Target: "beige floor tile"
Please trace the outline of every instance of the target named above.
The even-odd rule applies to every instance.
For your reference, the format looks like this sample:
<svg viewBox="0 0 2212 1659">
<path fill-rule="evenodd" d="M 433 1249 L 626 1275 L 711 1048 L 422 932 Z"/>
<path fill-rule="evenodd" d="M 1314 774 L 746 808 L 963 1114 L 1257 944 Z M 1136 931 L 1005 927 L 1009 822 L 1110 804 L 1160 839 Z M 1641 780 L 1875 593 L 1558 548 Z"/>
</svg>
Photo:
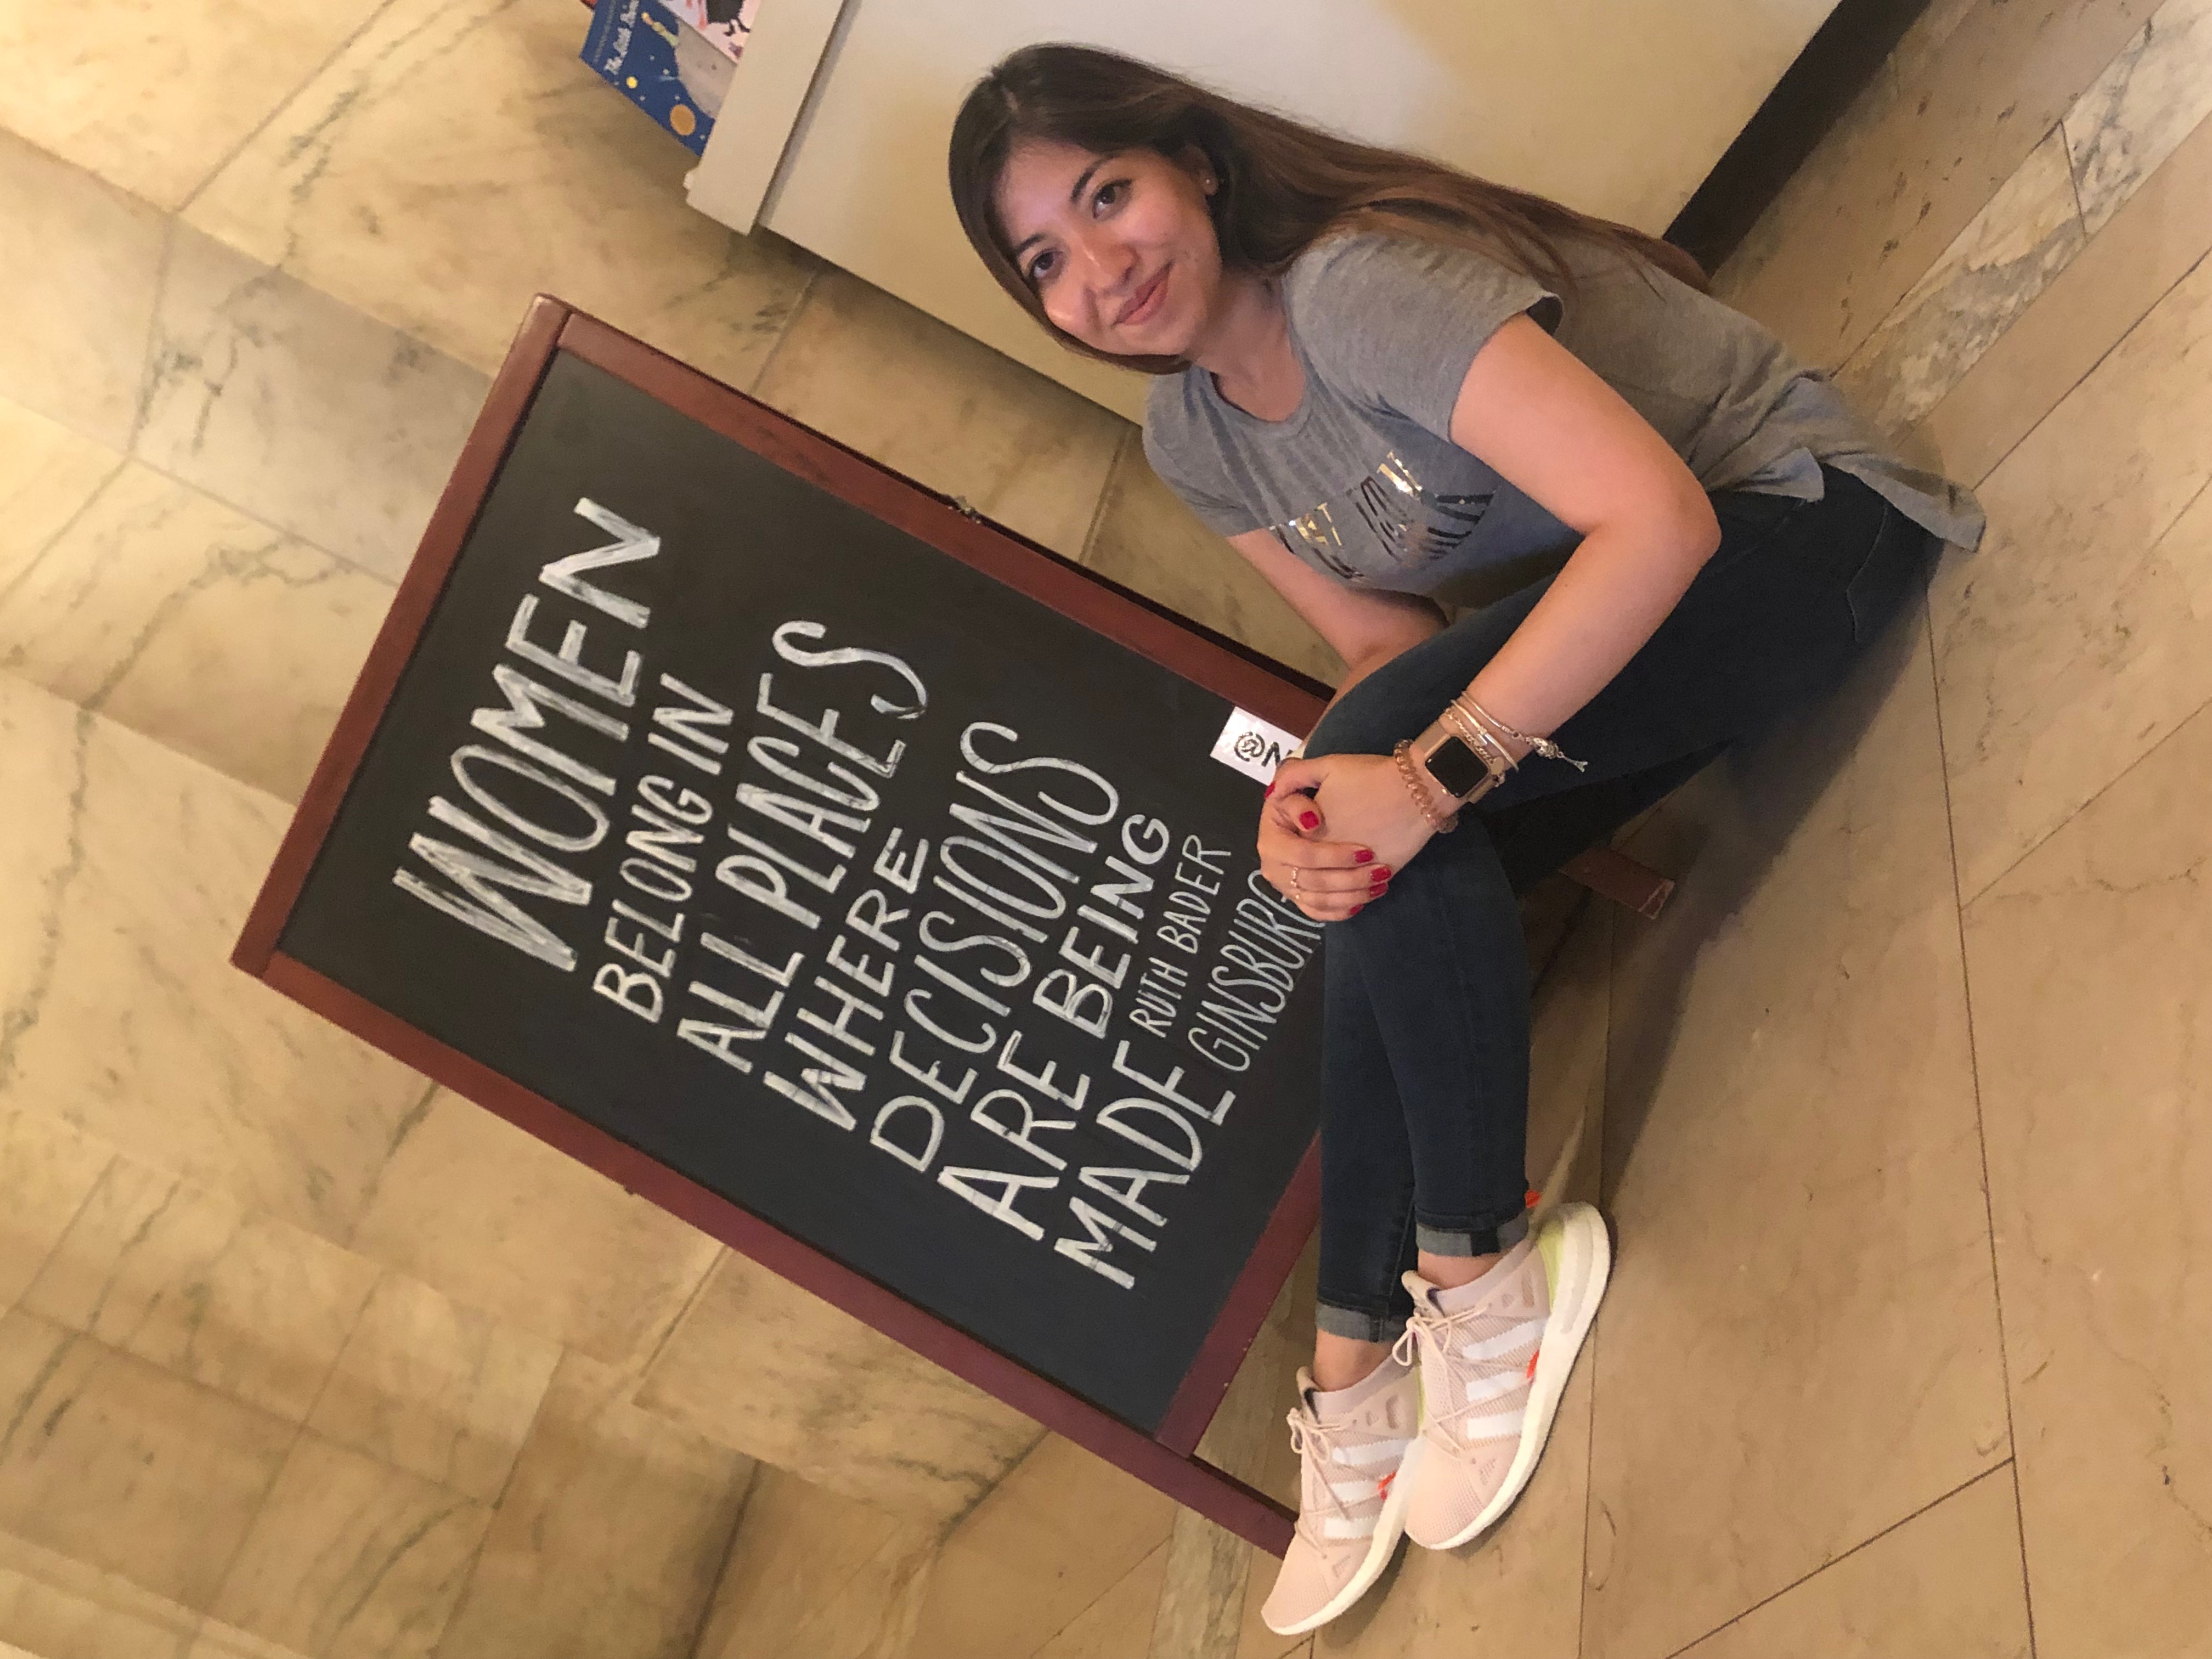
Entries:
<svg viewBox="0 0 2212 1659">
<path fill-rule="evenodd" d="M 386 1273 L 377 1285 L 314 1407 L 308 1426 L 332 1441 L 478 1499 L 495 1502 L 502 1489 L 560 1357 L 557 1344 L 454 1303 L 434 1289 L 398 1273 Z"/>
<path fill-rule="evenodd" d="M 0 576 L 0 666 L 283 800 L 302 792 L 393 594 L 391 586 L 136 463 L 129 463 L 12 581 Z"/>
<path fill-rule="evenodd" d="M 123 456 L 6 398 L 0 398 L 0 613 L 4 613 L 9 590 L 20 574 L 123 463 Z"/>
<path fill-rule="evenodd" d="M 490 1506 L 329 1443 L 311 1431 L 300 1437 L 224 1580 L 212 1612 L 228 1625 L 324 1659 L 423 1659 L 443 1632 L 491 1517 Z"/>
<path fill-rule="evenodd" d="M 166 221 L 155 209 L 4 131 L 0 131 L 0 222 L 9 232 L 0 241 L 0 307 L 9 325 L 0 335 L 0 394 L 117 452 L 129 447 L 161 262 Z"/>
<path fill-rule="evenodd" d="M 1905 1655 L 1943 1656 L 1943 1659 L 2027 1659 L 2031 1651 L 2010 1470 L 2000 1468 L 1685 1650 L 1680 1659 L 1769 1659 L 1782 1654 L 1798 1659 L 1889 1659 Z"/>
<path fill-rule="evenodd" d="M 2070 110 L 2063 123 L 2064 138 L 2074 164 L 2085 226 L 2093 233 L 2101 228 L 2143 182 L 2212 111 L 2212 4 L 2206 0 L 2167 0 Z"/>
<path fill-rule="evenodd" d="M 301 1229 L 247 1214 L 236 1202 L 118 1156 L 108 1166 L 22 1301 L 25 1309 L 291 1421 L 304 1421 L 377 1279 L 375 1267 Z"/>
<path fill-rule="evenodd" d="M 2212 392 L 2212 263 L 2177 286 L 1996 470 L 1980 489 L 1992 530 L 1977 554 L 1948 556 L 1931 588 L 1944 738 L 1961 895 L 1969 899 L 2207 700 L 2212 690 L 2212 505 L 2197 498 L 2212 473 L 2212 447 L 2203 437 Z"/>
<path fill-rule="evenodd" d="M 297 1650 L 210 1618 L 200 1626 L 184 1659 L 307 1659 Z"/>
<path fill-rule="evenodd" d="M 337 1238 L 349 1230 L 401 1123 L 421 1100 L 424 1085 L 410 1073 L 238 974 L 226 961 L 286 821 L 280 804 L 7 675 L 0 673 L 0 756 L 9 781 L 9 811 L 0 814 L 0 1106 L 39 1109 L 261 1213 Z"/>
<path fill-rule="evenodd" d="M 1617 1259 L 1600 1322 L 1583 1653 L 1593 1659 L 1657 1659 L 2000 1462 L 2007 1434 L 1960 951 L 1925 631 L 1916 614 L 1887 635 L 1832 701 L 1685 786 L 1629 846 L 1637 855 L 1687 874 L 1660 922 L 1616 917 L 1606 1131 Z"/>
<path fill-rule="evenodd" d="M 831 270 L 817 280 L 752 392 L 772 405 L 935 490 L 964 498 L 976 511 L 1072 558 L 1079 556 L 1116 450 L 1131 429 L 1118 416 L 842 271 Z"/>
<path fill-rule="evenodd" d="M 452 1659 L 678 1659 L 688 1653 L 706 1613 L 752 1470 L 750 1462 L 625 1403 L 628 1376 L 572 1352 L 562 1358 L 493 1522 L 476 1570 L 439 1650 Z"/>
<path fill-rule="evenodd" d="M 2200 125 L 2137 190 L 2037 301 L 1999 337 L 1920 425 L 1919 436 L 1946 474 L 1977 485 L 2212 248 L 2212 120 Z"/>
<path fill-rule="evenodd" d="M 396 1148 L 350 1243 L 352 1249 L 436 1288 L 459 1305 L 482 1310 L 611 1364 L 641 1365 L 702 1281 L 720 1249 L 714 1242 L 595 1171 L 466 1101 L 441 1091 Z"/>
<path fill-rule="evenodd" d="M 2036 148 L 1837 374 L 1837 384 L 1856 409 L 1884 433 L 1899 433 L 1928 412 L 2077 254 L 2084 241 L 2065 145 L 2055 131 Z"/>
<path fill-rule="evenodd" d="M 2202 1289 L 2212 1246 L 2212 1079 L 2203 1060 L 2212 994 L 2212 830 L 2207 829 L 2206 778 L 2212 774 L 2212 713 L 2199 713 L 1967 908 L 1966 935 L 2038 1652 L 2050 1659 L 2212 1652 L 2212 1309 Z"/>
<path fill-rule="evenodd" d="M 1189 618 L 1312 676 L 1334 683 L 1343 671 L 1334 653 L 1224 539 L 1198 520 L 1153 473 L 1134 440 L 1125 445 L 1109 478 L 1097 528 L 1084 562 L 1091 568 Z"/>
<path fill-rule="evenodd" d="M 917 1613 L 939 1529 L 820 1487 L 778 1468 L 762 1464 L 757 1471 L 697 1647 L 696 1659 L 775 1659 L 802 1651 L 813 1659 L 898 1659 Z"/>
<path fill-rule="evenodd" d="M 1162 1581 L 1155 1596 L 1149 1651 L 1152 1659 L 1237 1659 L 1242 1643 L 1249 1577 L 1257 1562 L 1251 1546 L 1190 1510 L 1177 1510 L 1164 1552 Z"/>
<path fill-rule="evenodd" d="M 496 367 L 533 291 L 551 291 L 727 381 L 749 383 L 803 289 L 813 266 L 769 237 L 738 238 L 688 207 L 680 181 L 695 161 L 579 60 L 585 17 L 570 4 L 514 6 L 500 0 L 395 0 L 225 167 L 185 215 L 192 225 L 484 371 Z"/>
<path fill-rule="evenodd" d="M 190 1607 L 205 1609 L 296 1432 L 292 1425 L 18 1310 L 0 1318 L 0 1406 L 9 1426 L 0 1435 L 0 1527 L 94 1566 L 123 1573 L 146 1589 Z"/>
<path fill-rule="evenodd" d="M 1057 1436 L 1049 1436 L 949 1536 L 931 1573 L 919 1628 L 906 1659 L 972 1659 L 981 1654 L 1030 1654 L 1168 1540 L 1176 1506 L 1164 1496 Z"/>
<path fill-rule="evenodd" d="M 85 5 L 11 5 L 0 13 L 0 57 L 16 67 L 0 88 L 0 125 L 165 209 L 173 209 L 374 9 L 374 0 L 301 9 L 274 0 L 187 0 L 182 4 L 153 4 L 145 0 L 96 0 Z"/>
<path fill-rule="evenodd" d="M 1431 1552 L 1407 1544 L 1394 1566 L 1360 1603 L 1315 1635 L 1316 1659 L 1455 1659 L 1470 1655 L 1518 1656 L 1520 1659 L 1575 1659 L 1579 1630 L 1594 1367 L 1587 1352 L 1579 1362 L 1559 1406 L 1544 1458 L 1523 1496 L 1494 1530 L 1457 1551 Z"/>
<path fill-rule="evenodd" d="M 111 1149 L 56 1119 L 20 1110 L 0 1117 L 0 1311 L 13 1305 L 37 1277 L 114 1156 Z"/>
<path fill-rule="evenodd" d="M 0 1533 L 0 1638 L 42 1659 L 179 1659 L 202 1619 L 198 1612 L 148 1591 L 123 1573 L 111 1572 L 7 1533 Z"/>
<path fill-rule="evenodd" d="M 642 1380 L 637 1403 L 701 1434 L 836 1492 L 947 1525 L 969 1510 L 1036 1444 L 1042 1432 L 1033 1420 L 745 1257 L 726 1251 Z M 745 1389 L 732 1390 L 728 1379 L 742 1373 Z M 825 1414 L 823 1401 L 835 1399 L 837 1410 Z"/>
<path fill-rule="evenodd" d="M 483 373 L 188 228 L 175 232 L 157 313 L 137 453 L 143 459 L 266 524 L 285 530 L 388 580 L 403 574 L 488 388 Z"/>
<path fill-rule="evenodd" d="M 1933 47 L 1914 52 L 1909 77 L 1895 82 L 1895 95 L 1867 98 L 1849 131 L 1827 140 L 1823 157 L 1770 207 L 1720 284 L 1725 298 L 1773 328 L 1813 365 L 1832 368 L 1848 358 L 1927 271 L 2141 27 L 2148 14 L 2148 0 L 1979 0 Z"/>
<path fill-rule="evenodd" d="M 1154 1650 L 1155 1615 L 1166 1571 L 1168 1547 L 1163 1544 L 1035 1652 L 1034 1659 L 1146 1659 Z"/>
</svg>

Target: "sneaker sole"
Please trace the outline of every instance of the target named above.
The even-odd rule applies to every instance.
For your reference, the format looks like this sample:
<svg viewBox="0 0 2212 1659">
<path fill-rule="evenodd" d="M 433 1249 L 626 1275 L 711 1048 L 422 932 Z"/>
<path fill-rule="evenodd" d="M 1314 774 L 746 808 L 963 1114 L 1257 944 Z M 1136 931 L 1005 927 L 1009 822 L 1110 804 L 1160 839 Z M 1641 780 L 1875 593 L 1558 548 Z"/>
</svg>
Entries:
<svg viewBox="0 0 2212 1659">
<path fill-rule="evenodd" d="M 1527 1486 L 1544 1448 L 1570 1374 L 1601 1302 L 1609 1276 L 1611 1249 L 1606 1225 L 1593 1206 L 1583 1204 L 1562 1205 L 1552 1224 L 1560 1230 L 1556 1282 L 1552 1288 L 1552 1310 L 1542 1338 L 1528 1411 L 1516 1457 L 1501 1487 L 1470 1524 L 1452 1536 L 1434 1543 L 1414 1539 L 1425 1548 L 1445 1550 L 1462 1546 L 1497 1522 Z"/>
<path fill-rule="evenodd" d="M 1424 1447 L 1418 1436 L 1409 1443 L 1384 1504 L 1366 1557 L 1346 1586 L 1314 1613 L 1303 1620 L 1279 1627 L 1262 1619 L 1267 1628 L 1278 1635 L 1291 1636 L 1310 1632 L 1344 1613 L 1366 1593 L 1387 1566 L 1404 1531 L 1403 1521 L 1413 1486 L 1413 1477 Z"/>
</svg>

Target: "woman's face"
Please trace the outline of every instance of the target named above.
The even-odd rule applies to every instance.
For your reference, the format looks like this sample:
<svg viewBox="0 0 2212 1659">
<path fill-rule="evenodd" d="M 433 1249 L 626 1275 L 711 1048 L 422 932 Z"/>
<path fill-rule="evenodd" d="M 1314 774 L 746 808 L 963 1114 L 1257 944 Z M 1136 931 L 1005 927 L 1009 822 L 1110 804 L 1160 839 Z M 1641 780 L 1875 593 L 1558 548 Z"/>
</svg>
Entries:
<svg viewBox="0 0 2212 1659">
<path fill-rule="evenodd" d="M 1040 298 L 1048 318 L 1063 331 L 1096 349 L 1116 356 L 1189 356 L 1212 310 L 1222 276 L 1218 245 L 1206 205 L 1212 176 L 1194 154 L 1188 168 L 1146 148 L 1103 156 L 1066 144 L 1030 142 L 1014 149 L 999 180 L 995 203 L 1018 270 Z"/>
</svg>

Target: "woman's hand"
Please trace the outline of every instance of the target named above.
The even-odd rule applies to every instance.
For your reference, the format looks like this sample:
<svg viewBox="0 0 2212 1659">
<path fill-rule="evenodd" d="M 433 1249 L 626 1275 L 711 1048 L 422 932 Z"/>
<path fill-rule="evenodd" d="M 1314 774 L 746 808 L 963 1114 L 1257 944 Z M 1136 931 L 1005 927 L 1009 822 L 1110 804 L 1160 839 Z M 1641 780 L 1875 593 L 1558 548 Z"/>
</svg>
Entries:
<svg viewBox="0 0 2212 1659">
<path fill-rule="evenodd" d="M 1262 874 L 1311 920 L 1342 921 L 1387 891 L 1389 877 L 1425 846 L 1433 832 L 1414 805 L 1390 757 L 1347 755 L 1291 761 L 1279 769 L 1261 820 L 1258 845 Z"/>
</svg>

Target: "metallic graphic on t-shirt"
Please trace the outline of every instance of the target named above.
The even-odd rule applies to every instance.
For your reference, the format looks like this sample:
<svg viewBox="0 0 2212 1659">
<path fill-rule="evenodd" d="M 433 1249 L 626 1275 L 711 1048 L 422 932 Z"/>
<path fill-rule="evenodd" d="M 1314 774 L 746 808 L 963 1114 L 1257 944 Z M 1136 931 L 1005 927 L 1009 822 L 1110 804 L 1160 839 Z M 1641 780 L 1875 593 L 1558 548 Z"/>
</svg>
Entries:
<svg viewBox="0 0 2212 1659">
<path fill-rule="evenodd" d="M 1363 549 L 1347 545 L 1346 536 L 1377 544 L 1388 566 L 1414 568 L 1455 552 L 1466 542 L 1490 507 L 1495 493 L 1450 494 L 1425 490 L 1410 465 L 1394 449 L 1343 495 L 1271 527 L 1291 551 L 1316 562 L 1344 580 L 1358 581 L 1384 573 L 1375 559 L 1358 556 Z"/>
</svg>

